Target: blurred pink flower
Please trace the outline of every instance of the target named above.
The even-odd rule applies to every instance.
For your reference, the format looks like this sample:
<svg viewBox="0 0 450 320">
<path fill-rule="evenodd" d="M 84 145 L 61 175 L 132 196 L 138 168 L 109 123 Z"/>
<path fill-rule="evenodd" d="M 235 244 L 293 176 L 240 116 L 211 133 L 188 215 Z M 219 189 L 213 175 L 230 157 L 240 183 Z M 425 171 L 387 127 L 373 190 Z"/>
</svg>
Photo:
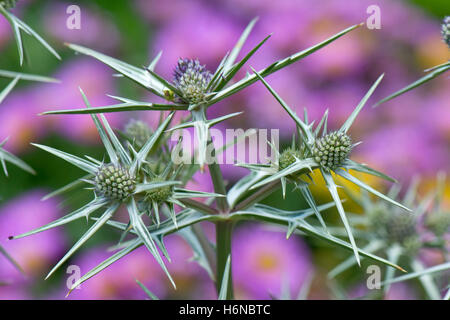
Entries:
<svg viewBox="0 0 450 320">
<path fill-rule="evenodd" d="M 313 268 L 310 258 L 310 254 L 308 249 L 304 243 L 298 238 L 294 236 L 287 240 L 284 233 L 265 230 L 263 227 L 255 225 L 246 225 L 236 230 L 233 237 L 232 250 L 233 258 L 232 262 L 233 280 L 235 287 L 235 294 L 238 299 L 271 299 L 271 295 L 276 296 L 280 296 L 283 279 L 288 280 L 291 292 L 291 296 L 296 296 L 300 290 L 301 286 Z"/>
</svg>

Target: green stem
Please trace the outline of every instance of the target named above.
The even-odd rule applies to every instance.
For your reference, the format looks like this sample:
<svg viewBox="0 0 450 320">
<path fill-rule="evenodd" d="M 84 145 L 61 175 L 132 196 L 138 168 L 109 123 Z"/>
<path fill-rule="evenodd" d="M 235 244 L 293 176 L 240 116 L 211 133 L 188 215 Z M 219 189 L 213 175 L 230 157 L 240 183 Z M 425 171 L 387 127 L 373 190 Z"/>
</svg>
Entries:
<svg viewBox="0 0 450 320">
<path fill-rule="evenodd" d="M 254 193 L 240 202 L 236 205 L 233 211 L 237 211 L 244 210 L 256 203 L 264 199 L 271 194 L 277 190 L 278 190 L 281 185 L 280 179 L 275 181 L 271 182 L 264 186 Z"/>
<path fill-rule="evenodd" d="M 216 152 L 211 138 L 209 135 L 207 145 L 212 145 L 211 158 L 213 159 L 210 159 L 212 163 L 208 165 L 215 193 L 217 193 L 226 195 L 226 190 L 224 181 L 222 173 L 219 164 L 217 163 Z M 192 116 L 194 121 L 202 121 L 206 122 L 206 106 L 199 106 L 199 110 L 192 110 Z M 226 197 L 216 198 L 217 205 L 220 211 L 224 213 L 228 212 L 229 206 Z"/>
<path fill-rule="evenodd" d="M 216 281 L 216 285 L 217 293 L 219 294 L 221 287 L 226 264 L 229 255 L 231 258 L 231 243 L 232 237 L 233 221 L 221 221 L 216 223 L 216 242 L 217 258 Z M 232 269 L 230 266 L 230 274 L 228 284 L 227 294 L 226 299 L 229 300 L 234 299 L 233 287 L 232 276 Z"/>
<path fill-rule="evenodd" d="M 215 163 L 213 163 L 208 165 L 209 170 L 214 188 L 214 192 L 219 194 L 223 194 L 226 195 L 226 190 L 224 181 L 222 173 L 219 164 Z M 228 212 L 229 208 L 228 202 L 226 197 L 219 197 L 217 198 L 216 199 L 217 205 L 219 210 L 223 213 Z"/>
</svg>

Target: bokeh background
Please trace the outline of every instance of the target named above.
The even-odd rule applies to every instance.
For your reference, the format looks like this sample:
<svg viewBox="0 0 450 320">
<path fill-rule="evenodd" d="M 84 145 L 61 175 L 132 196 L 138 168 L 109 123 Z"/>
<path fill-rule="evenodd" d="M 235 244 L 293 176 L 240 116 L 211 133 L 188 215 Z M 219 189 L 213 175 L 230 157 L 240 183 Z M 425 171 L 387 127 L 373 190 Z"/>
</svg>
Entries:
<svg viewBox="0 0 450 320">
<path fill-rule="evenodd" d="M 64 267 L 49 280 L 42 280 L 49 270 L 87 227 L 86 220 L 19 240 L 8 241 L 7 237 L 44 224 L 68 212 L 91 197 L 89 191 L 41 202 L 42 195 L 80 177 L 80 171 L 65 162 L 32 147 L 29 142 L 37 142 L 80 155 L 87 154 L 101 159 L 104 151 L 89 115 L 37 116 L 42 111 L 83 106 L 78 86 L 84 90 L 93 105 L 98 106 L 113 102 L 106 94 L 156 101 L 155 97 L 127 80 L 113 77 L 113 71 L 91 58 L 75 54 L 64 46 L 64 41 L 81 44 L 139 66 L 145 65 L 162 49 L 163 54 L 156 71 L 170 79 L 178 57 L 197 58 L 213 71 L 225 53 L 230 50 L 249 21 L 257 15 L 259 20 L 243 50 L 244 54 L 269 33 L 274 34 L 245 67 L 263 68 L 276 60 L 308 47 L 349 26 L 367 20 L 367 6 L 374 4 L 380 6 L 382 28 L 378 30 L 358 29 L 303 60 L 266 78 L 288 104 L 300 113 L 306 106 L 312 119 L 319 119 L 328 107 L 331 128 L 338 128 L 377 77 L 384 72 L 385 78 L 368 103 L 373 103 L 423 75 L 423 70 L 449 60 L 449 50 L 440 37 L 440 20 L 450 13 L 450 4 L 448 0 L 415 1 L 329 0 L 278 0 L 192 0 L 76 1 L 81 9 L 81 30 L 66 29 L 66 9 L 71 3 L 62 1 L 26 0 L 19 2 L 13 12 L 26 21 L 55 47 L 64 59 L 57 61 L 31 39 L 25 39 L 31 60 L 24 68 L 19 68 L 16 48 L 9 25 L 0 16 L 0 69 L 20 71 L 51 76 L 62 81 L 58 84 L 40 84 L 21 81 L 0 107 L 0 140 L 10 137 L 6 147 L 29 163 L 39 173 L 34 177 L 9 165 L 9 178 L 0 175 L 0 242 L 27 272 L 25 277 L 0 256 L 0 299 L 63 299 L 67 291 L 66 282 L 69 275 Z M 365 108 L 351 130 L 352 137 L 365 142 L 355 149 L 353 157 L 395 177 L 405 186 L 415 174 L 423 178 L 422 191 L 432 188 L 438 170 L 449 172 L 450 154 L 450 94 L 448 77 L 442 76 L 429 83 L 375 109 Z M 259 225 L 247 224 L 236 227 L 233 243 L 233 271 L 237 298 L 267 299 L 280 297 L 283 288 L 295 296 L 308 280 L 313 279 L 309 299 L 333 299 L 333 285 L 326 280 L 326 273 L 349 253 L 312 239 L 295 236 L 286 241 L 284 233 Z M 152 257 L 142 248 L 82 285 L 67 299 L 144 299 L 146 294 L 135 284 L 137 278 L 158 296 L 167 299 L 216 299 L 214 285 L 204 270 L 189 260 L 193 253 L 180 237 L 174 235 L 167 238 L 167 247 L 173 259 L 169 267 L 179 287 L 177 291 L 172 290 Z M 222 127 L 253 128 L 278 128 L 286 145 L 294 127 L 288 117 L 259 82 L 209 109 L 211 117 L 244 110 L 244 114 Z M 120 234 L 106 227 L 66 264 L 79 265 L 83 274 L 111 254 L 107 249 L 116 242 Z M 122 129 L 130 118 L 140 118 L 154 125 L 160 114 L 152 112 L 110 114 L 106 117 L 116 129 Z M 341 284 L 350 297 L 357 297 L 365 278 L 362 270 L 353 269 L 345 274 Z M 306 207 L 299 195 L 289 192 L 286 201 L 277 192 L 265 201 L 283 209 L 297 209 Z M 423 294 L 413 283 L 393 286 L 388 298 L 419 299 Z M 224 166 L 226 177 L 230 183 L 245 174 L 245 170 Z M 328 200 L 326 190 L 320 183 L 312 189 L 321 203 Z M 196 181 L 200 189 L 207 190 L 211 187 L 206 173 Z M 326 220 L 340 222 L 331 209 Z M 213 227 L 206 224 L 204 228 L 213 236 Z M 7 85 L 8 80 L 0 79 L 0 89 Z M 381 189 L 386 188 L 378 180 L 372 180 Z"/>
</svg>

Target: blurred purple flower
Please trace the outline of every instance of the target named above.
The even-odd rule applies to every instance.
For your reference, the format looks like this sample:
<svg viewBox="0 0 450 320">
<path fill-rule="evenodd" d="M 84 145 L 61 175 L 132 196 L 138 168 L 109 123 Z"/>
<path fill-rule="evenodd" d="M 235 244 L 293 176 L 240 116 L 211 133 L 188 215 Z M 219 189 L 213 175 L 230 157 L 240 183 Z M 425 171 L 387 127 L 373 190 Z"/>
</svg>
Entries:
<svg viewBox="0 0 450 320">
<path fill-rule="evenodd" d="M 108 51 L 116 47 L 121 39 L 117 28 L 97 11 L 92 8 L 88 8 L 87 6 L 83 6 L 81 10 L 81 22 L 80 29 L 70 29 L 66 27 L 66 23 L 68 16 L 66 10 L 72 4 L 60 2 L 62 3 L 53 3 L 47 7 L 44 14 L 46 18 L 44 21 L 47 32 L 60 42 L 70 42 L 90 47 L 94 47 L 97 50 L 104 50 Z"/>
<path fill-rule="evenodd" d="M 87 58 L 80 58 L 67 63 L 53 76 L 62 82 L 58 84 L 48 84 L 39 89 L 39 93 L 34 102 L 39 112 L 61 109 L 66 109 L 83 108 L 85 105 L 81 94 L 79 88 L 83 90 L 92 106 L 102 106 L 115 103 L 117 102 L 106 95 L 115 93 L 113 73 L 109 68 L 97 61 Z M 64 135 L 77 141 L 90 142 L 90 143 L 100 141 L 93 122 L 90 115 L 50 115 L 45 117 L 56 123 L 56 129 Z M 118 126 L 121 122 L 123 115 L 116 113 L 112 113 L 107 115 L 108 122 L 113 126 Z"/>
<path fill-rule="evenodd" d="M 115 263 L 81 285 L 79 289 L 74 289 L 67 299 L 98 300 L 133 299 L 146 299 L 146 294 L 138 285 L 134 280 L 137 279 L 147 286 L 151 291 L 159 297 L 164 296 L 166 291 L 163 281 L 164 275 L 152 256 L 147 251 L 145 247 L 141 247 Z M 112 255 L 113 253 L 107 251 L 107 247 L 100 247 L 87 250 L 81 251 L 81 255 L 73 260 L 72 264 L 78 266 L 82 275 L 84 274 Z M 56 295 L 56 298 L 63 299 L 68 292 L 67 283 L 63 282 L 60 284 L 61 292 Z"/>
<path fill-rule="evenodd" d="M 206 65 L 207 69 L 214 71 L 222 58 L 232 47 L 238 39 L 242 30 L 241 26 L 228 16 L 204 6 L 192 6 L 183 13 L 183 19 L 179 19 L 173 20 L 161 27 L 155 37 L 152 47 L 153 56 L 162 49 L 164 51 L 157 68 L 168 78 L 172 78 L 173 70 L 177 62 L 180 57 L 195 59 L 199 59 L 200 63 Z"/>
<path fill-rule="evenodd" d="M 408 181 L 412 175 L 419 173 L 426 174 L 433 174 L 441 168 L 445 168 L 448 164 L 449 155 L 449 151 L 441 145 L 439 139 L 433 129 L 423 125 L 408 125 L 402 125 L 386 126 L 378 131 L 366 137 L 363 144 L 355 149 L 355 156 L 361 159 L 364 159 L 367 164 L 400 179 L 400 181 Z"/>
<path fill-rule="evenodd" d="M 148 298 L 144 291 L 136 284 L 136 279 L 141 282 L 160 299 L 175 298 L 187 298 L 191 294 L 203 297 L 202 288 L 208 288 L 207 284 L 202 283 L 203 279 L 207 279 L 207 273 L 197 263 L 189 261 L 193 254 L 192 250 L 180 236 L 172 235 L 165 238 L 165 244 L 172 261 L 171 264 L 164 258 L 167 267 L 177 285 L 177 290 L 174 290 L 161 268 L 145 247 L 139 248 L 113 264 L 92 278 L 82 284 L 80 288 L 72 291 L 68 298 L 88 300 L 95 299 L 105 300 L 126 299 L 144 299 Z M 105 247 L 99 247 L 81 253 L 79 257 L 73 261 L 73 265 L 79 266 L 82 274 L 84 274 L 112 255 Z M 61 291 L 54 295 L 57 299 L 63 298 L 68 290 L 65 283 L 60 285 Z"/>
<path fill-rule="evenodd" d="M 390 288 L 384 299 L 385 300 L 416 300 L 417 296 L 413 290 L 405 283 L 393 283 Z M 365 284 L 361 284 L 353 288 L 349 293 L 349 299 L 356 299 L 361 298 L 371 293 Z"/>
<path fill-rule="evenodd" d="M 34 90 L 26 89 L 13 92 L 6 98 L 0 107 L 0 140 L 9 137 L 6 147 L 9 151 L 16 152 L 26 149 L 31 141 L 35 141 L 45 135 L 48 131 L 51 125 L 45 122 L 43 118 L 38 116 L 35 109 L 36 105 L 29 102 L 36 102 L 38 99 L 38 92 Z"/>
<path fill-rule="evenodd" d="M 174 19 L 174 18 L 178 19 L 179 17 L 184 15 L 186 11 L 198 8 L 206 4 L 200 0 L 168 0 L 164 1 L 152 0 L 137 0 L 136 2 L 137 8 L 140 14 L 145 18 L 153 22 L 163 23 Z"/>
<path fill-rule="evenodd" d="M 27 277 L 37 278 L 42 279 L 48 268 L 60 255 L 66 244 L 65 237 L 60 229 L 53 229 L 34 235 L 20 239 L 8 240 L 9 235 L 17 235 L 32 230 L 60 217 L 62 213 L 58 206 L 58 199 L 52 199 L 45 201 L 40 200 L 45 194 L 42 190 L 35 190 L 18 197 L 5 204 L 0 210 L 0 244 L 4 247 L 26 272 Z M 4 257 L 0 255 L 0 279 L 3 281 L 12 282 L 25 281 L 24 277 L 8 262 L 6 262 Z"/>
<path fill-rule="evenodd" d="M 3 18 L 3 15 L 0 19 L 0 48 L 2 48 L 9 40 L 11 36 L 11 29 L 9 24 L 6 19 Z"/>
<path fill-rule="evenodd" d="M 283 279 L 288 280 L 291 292 L 291 296 L 296 296 L 300 290 L 301 286 L 313 268 L 311 263 L 309 251 L 304 243 L 294 236 L 287 240 L 284 233 L 269 231 L 260 226 L 254 225 L 249 225 L 237 229 L 233 238 L 232 248 L 233 260 L 232 259 L 233 280 L 235 287 L 235 294 L 238 299 L 271 299 L 270 294 L 274 296 L 280 296 L 282 283 Z"/>
</svg>

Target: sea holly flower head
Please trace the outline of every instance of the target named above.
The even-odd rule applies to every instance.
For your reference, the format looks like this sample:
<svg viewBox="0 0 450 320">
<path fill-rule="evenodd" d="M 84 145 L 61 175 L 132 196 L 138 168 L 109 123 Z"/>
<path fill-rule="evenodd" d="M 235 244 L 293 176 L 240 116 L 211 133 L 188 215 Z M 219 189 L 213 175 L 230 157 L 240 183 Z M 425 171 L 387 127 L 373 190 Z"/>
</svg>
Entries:
<svg viewBox="0 0 450 320">
<path fill-rule="evenodd" d="M 435 212 L 426 217 L 425 223 L 426 227 L 432 231 L 436 236 L 441 237 L 450 231 L 450 212 L 445 211 L 441 211 L 439 212 Z"/>
<path fill-rule="evenodd" d="M 140 148 L 150 139 L 152 132 L 148 124 L 143 121 L 139 120 L 132 119 L 126 124 L 125 129 L 125 133 L 134 144 Z"/>
<path fill-rule="evenodd" d="M 441 28 L 441 32 L 443 40 L 447 45 L 450 49 L 450 16 L 446 16 L 443 20 Z"/>
<path fill-rule="evenodd" d="M 396 210 L 390 214 L 390 215 L 386 225 L 386 229 L 387 237 L 389 241 L 398 243 L 403 244 L 404 242 L 412 237 L 416 236 L 417 232 L 416 228 L 417 224 L 416 218 L 413 214 L 409 214 L 404 212 L 400 212 Z"/>
<path fill-rule="evenodd" d="M 179 59 L 178 63 L 174 71 L 174 84 L 180 91 L 182 95 L 181 99 L 191 104 L 198 104 L 205 101 L 205 97 L 212 78 L 212 73 L 196 59 L 195 60 L 189 59 Z"/>
<path fill-rule="evenodd" d="M 347 193 L 354 202 L 361 207 L 364 213 L 363 215 L 354 215 L 349 218 L 349 223 L 360 228 L 356 238 L 366 243 L 364 250 L 376 254 L 387 256 L 389 261 L 396 263 L 402 258 L 408 270 L 414 273 L 427 273 L 420 258 L 419 250 L 429 247 L 440 250 L 445 254 L 445 245 L 438 246 L 434 239 L 423 236 L 425 231 L 421 226 L 423 216 L 433 212 L 431 204 L 439 198 L 434 190 L 420 198 L 418 194 L 419 179 L 415 177 L 401 197 L 400 194 L 401 188 L 394 184 L 386 193 L 393 199 L 400 201 L 412 209 L 411 213 L 401 210 L 395 205 L 372 197 L 364 191 L 356 193 L 347 189 Z M 432 299 L 441 299 L 440 290 L 437 286 L 436 276 L 428 279 L 419 279 L 427 295 Z M 395 278 L 394 269 L 388 269 L 383 284 L 385 294 L 388 290 L 390 283 L 406 280 L 413 275 L 406 274 Z M 354 265 L 353 259 L 349 258 L 331 270 L 328 276 L 332 279 Z M 440 266 L 432 266 L 433 272 L 442 271 L 450 267 L 448 263 Z"/>
<path fill-rule="evenodd" d="M 120 165 L 112 164 L 107 164 L 100 167 L 93 181 L 95 188 L 95 192 L 102 196 L 107 198 L 113 201 L 118 201 L 122 202 L 131 196 L 136 186 L 136 182 L 135 177 L 130 174 L 129 169 Z"/>
<path fill-rule="evenodd" d="M 438 238 L 442 239 L 444 235 L 450 232 L 450 213 L 449 209 L 445 205 L 443 200 L 444 194 L 446 175 L 443 173 L 439 173 L 437 179 L 436 196 L 435 194 L 434 202 L 430 211 L 425 218 L 425 226 L 435 234 Z"/>
<path fill-rule="evenodd" d="M 145 200 L 151 202 L 151 203 L 155 202 L 158 204 L 162 203 L 168 200 L 169 198 L 173 193 L 173 187 L 171 186 L 163 186 L 150 190 L 148 190 L 145 195 Z M 151 180 L 151 182 L 158 183 L 163 182 L 166 180 L 164 178 L 160 177 L 156 177 Z"/>
<path fill-rule="evenodd" d="M 335 131 L 330 133 L 329 133 L 324 136 L 316 141 L 312 149 L 312 156 L 316 162 L 320 164 L 324 168 L 331 170 L 335 169 L 343 165 L 345 161 L 348 157 L 352 149 L 352 142 L 350 138 L 346 133 L 339 131 Z"/>
</svg>

